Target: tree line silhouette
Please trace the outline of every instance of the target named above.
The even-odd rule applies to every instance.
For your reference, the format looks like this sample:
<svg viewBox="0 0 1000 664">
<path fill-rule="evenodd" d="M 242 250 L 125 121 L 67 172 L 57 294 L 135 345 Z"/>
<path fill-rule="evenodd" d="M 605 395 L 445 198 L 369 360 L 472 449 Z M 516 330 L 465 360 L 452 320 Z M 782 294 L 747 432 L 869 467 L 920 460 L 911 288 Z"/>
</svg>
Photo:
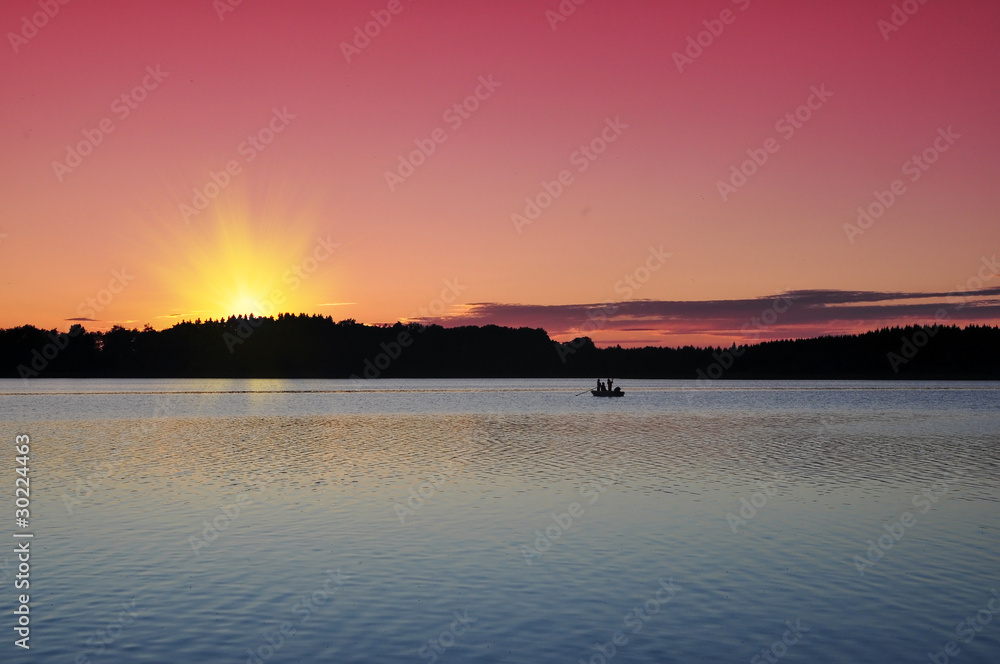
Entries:
<svg viewBox="0 0 1000 664">
<path fill-rule="evenodd" d="M 90 332 L 77 323 L 67 332 L 24 326 L 0 330 L 0 376 L 13 378 L 100 377 L 340 378 L 459 377 L 589 377 L 712 379 L 1000 379 L 1000 327 L 981 326 L 893 327 L 858 334 L 765 342 L 724 348 L 679 347 L 599 348 L 586 336 L 567 343 L 554 342 L 543 329 L 501 327 L 493 325 L 445 328 L 435 324 L 363 325 L 351 319 L 335 321 L 330 316 L 282 314 L 277 317 L 234 316 L 224 320 L 184 321 L 160 332 L 147 325 L 141 330 L 116 326 L 106 332 Z"/>
</svg>

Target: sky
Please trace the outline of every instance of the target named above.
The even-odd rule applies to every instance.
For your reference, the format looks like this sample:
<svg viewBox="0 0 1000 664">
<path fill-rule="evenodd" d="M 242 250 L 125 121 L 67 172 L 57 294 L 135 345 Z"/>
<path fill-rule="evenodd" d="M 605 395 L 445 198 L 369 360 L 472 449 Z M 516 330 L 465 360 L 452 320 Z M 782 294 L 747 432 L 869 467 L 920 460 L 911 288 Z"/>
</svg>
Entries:
<svg viewBox="0 0 1000 664">
<path fill-rule="evenodd" d="M 997 159 L 1000 154 L 1000 5 L 990 0 L 946 2 L 724 0 L 673 2 L 626 0 L 365 1 L 153 0 L 147 2 L 12 0 L 0 4 L 0 28 L 6 34 L 0 85 L 0 327 L 168 327 L 179 321 L 243 314 L 312 313 L 375 324 L 402 321 L 543 327 L 559 341 L 586 335 L 602 345 L 714 345 L 853 332 L 909 323 L 1000 323 Z"/>
</svg>

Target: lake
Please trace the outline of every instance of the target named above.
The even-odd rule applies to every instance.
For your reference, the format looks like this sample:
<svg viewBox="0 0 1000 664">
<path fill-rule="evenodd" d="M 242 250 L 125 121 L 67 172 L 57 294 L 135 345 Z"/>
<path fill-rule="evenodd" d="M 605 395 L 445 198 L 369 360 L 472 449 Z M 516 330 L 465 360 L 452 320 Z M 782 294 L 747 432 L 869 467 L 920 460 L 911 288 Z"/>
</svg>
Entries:
<svg viewBox="0 0 1000 664">
<path fill-rule="evenodd" d="M 2 662 L 590 662 L 1000 662 L 1000 383 L 932 382 L 715 382 L 621 380 L 623 400 L 577 396 L 590 382 L 560 380 L 0 380 L 8 544 L 0 553 L 3 610 Z M 19 529 L 15 520 L 15 435 L 30 435 L 30 525 Z M 30 652 L 14 646 L 17 593 L 30 592 Z M 14 591 L 18 546 L 30 532 L 30 589 Z"/>
</svg>

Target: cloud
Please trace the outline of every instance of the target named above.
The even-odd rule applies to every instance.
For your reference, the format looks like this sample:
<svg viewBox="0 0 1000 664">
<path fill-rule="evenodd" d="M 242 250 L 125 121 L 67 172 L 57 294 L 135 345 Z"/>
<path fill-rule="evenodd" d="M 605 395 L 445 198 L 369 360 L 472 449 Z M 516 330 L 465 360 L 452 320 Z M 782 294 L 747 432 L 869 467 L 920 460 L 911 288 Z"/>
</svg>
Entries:
<svg viewBox="0 0 1000 664">
<path fill-rule="evenodd" d="M 652 300 L 566 305 L 533 305 L 486 302 L 467 304 L 462 312 L 437 319 L 441 325 L 478 325 L 491 324 L 543 328 L 556 337 L 622 332 L 656 332 L 666 341 L 673 335 L 709 335 L 737 340 L 751 337 L 755 339 L 784 338 L 859 331 L 878 327 L 932 322 L 941 315 L 954 322 L 983 322 L 1000 320 L 1000 286 L 960 292 L 943 292 L 854 291 L 825 289 L 787 291 L 773 296 L 741 299 L 684 301 Z"/>
<path fill-rule="evenodd" d="M 101 319 L 95 319 L 84 317 L 74 317 L 72 318 L 63 319 L 66 321 L 83 322 L 96 322 Z"/>
<path fill-rule="evenodd" d="M 208 310 L 195 310 L 183 313 L 175 313 L 158 315 L 154 318 L 177 319 L 193 319 L 199 317 L 203 314 L 209 313 Z"/>
</svg>

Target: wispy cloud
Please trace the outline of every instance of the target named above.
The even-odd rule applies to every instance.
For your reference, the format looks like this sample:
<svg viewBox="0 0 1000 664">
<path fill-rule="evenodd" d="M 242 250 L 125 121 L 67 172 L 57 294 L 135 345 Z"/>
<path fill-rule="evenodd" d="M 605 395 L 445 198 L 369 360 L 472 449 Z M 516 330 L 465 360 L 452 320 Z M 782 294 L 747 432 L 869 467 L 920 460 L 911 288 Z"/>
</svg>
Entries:
<svg viewBox="0 0 1000 664">
<path fill-rule="evenodd" d="M 209 313 L 207 310 L 191 310 L 193 311 L 158 315 L 155 318 L 162 319 L 184 319 L 200 317 L 201 315 Z"/>
</svg>

